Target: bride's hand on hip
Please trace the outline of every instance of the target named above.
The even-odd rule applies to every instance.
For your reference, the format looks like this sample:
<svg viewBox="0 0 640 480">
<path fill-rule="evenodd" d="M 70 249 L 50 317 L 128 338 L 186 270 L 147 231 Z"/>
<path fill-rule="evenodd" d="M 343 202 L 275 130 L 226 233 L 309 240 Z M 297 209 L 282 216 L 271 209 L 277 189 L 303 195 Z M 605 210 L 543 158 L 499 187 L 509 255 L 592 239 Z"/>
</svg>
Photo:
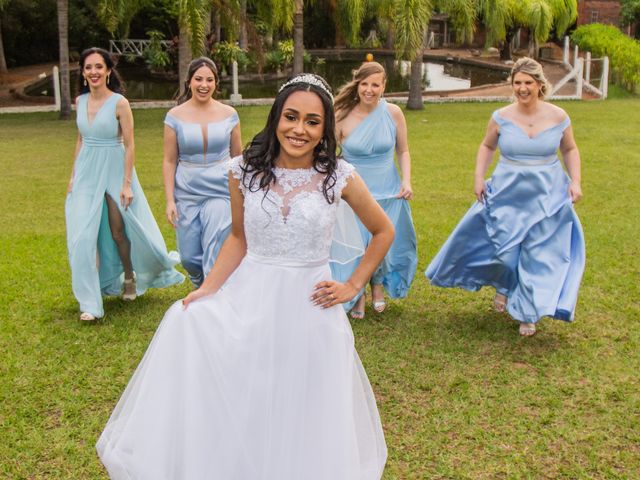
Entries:
<svg viewBox="0 0 640 480">
<path fill-rule="evenodd" d="M 349 283 L 343 283 L 332 280 L 320 282 L 314 286 L 314 290 L 310 298 L 313 304 L 323 308 L 327 308 L 350 301 L 357 295 L 358 291 L 354 286 Z"/>
<path fill-rule="evenodd" d="M 183 300 L 182 299 L 183 309 L 187 309 L 188 305 L 197 300 L 212 293 L 202 289 L 203 288 L 199 288 L 189 293 Z"/>
</svg>

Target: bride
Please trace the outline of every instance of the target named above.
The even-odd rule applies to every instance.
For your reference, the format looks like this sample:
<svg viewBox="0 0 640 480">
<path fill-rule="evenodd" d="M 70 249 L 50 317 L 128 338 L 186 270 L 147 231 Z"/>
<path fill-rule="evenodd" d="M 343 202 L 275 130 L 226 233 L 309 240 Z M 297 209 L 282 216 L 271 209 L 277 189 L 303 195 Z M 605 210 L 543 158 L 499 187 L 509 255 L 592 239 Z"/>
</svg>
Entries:
<svg viewBox="0 0 640 480">
<path fill-rule="evenodd" d="M 99 439 L 97 450 L 112 479 L 161 480 L 380 480 L 386 459 L 386 447 L 373 393 L 356 351 L 352 331 L 341 304 L 352 299 L 362 288 L 384 256 L 393 239 L 393 227 L 352 166 L 336 158 L 335 121 L 330 89 L 321 77 L 303 73 L 283 84 L 269 113 L 267 124 L 242 154 L 230 161 L 229 183 L 232 214 L 232 230 L 203 285 L 169 309 Z M 374 236 L 358 268 L 345 284 L 331 279 L 328 261 L 338 205 L 343 198 Z"/>
</svg>

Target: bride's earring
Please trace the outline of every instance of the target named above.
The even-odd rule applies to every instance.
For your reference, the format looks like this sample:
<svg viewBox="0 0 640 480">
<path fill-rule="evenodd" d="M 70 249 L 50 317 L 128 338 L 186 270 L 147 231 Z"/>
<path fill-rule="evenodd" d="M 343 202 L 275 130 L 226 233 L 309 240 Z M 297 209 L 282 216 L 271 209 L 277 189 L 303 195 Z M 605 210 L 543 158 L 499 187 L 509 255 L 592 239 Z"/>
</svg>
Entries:
<svg viewBox="0 0 640 480">
<path fill-rule="evenodd" d="M 83 79 L 83 85 L 86 86 L 87 86 L 88 83 L 87 82 L 86 77 L 83 77 L 84 81 Z"/>
</svg>

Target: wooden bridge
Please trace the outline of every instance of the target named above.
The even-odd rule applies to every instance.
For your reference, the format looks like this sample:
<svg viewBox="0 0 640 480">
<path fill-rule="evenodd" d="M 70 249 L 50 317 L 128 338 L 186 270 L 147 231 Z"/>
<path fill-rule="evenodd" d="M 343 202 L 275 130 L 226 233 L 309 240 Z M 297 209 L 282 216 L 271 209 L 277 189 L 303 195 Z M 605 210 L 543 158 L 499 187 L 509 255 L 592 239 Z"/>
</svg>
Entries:
<svg viewBox="0 0 640 480">
<path fill-rule="evenodd" d="M 122 39 L 118 40 L 109 40 L 109 52 L 113 54 L 141 57 L 151 44 L 151 40 L 147 39 Z M 172 46 L 173 42 L 168 40 L 160 40 L 160 43 L 166 51 Z"/>
</svg>

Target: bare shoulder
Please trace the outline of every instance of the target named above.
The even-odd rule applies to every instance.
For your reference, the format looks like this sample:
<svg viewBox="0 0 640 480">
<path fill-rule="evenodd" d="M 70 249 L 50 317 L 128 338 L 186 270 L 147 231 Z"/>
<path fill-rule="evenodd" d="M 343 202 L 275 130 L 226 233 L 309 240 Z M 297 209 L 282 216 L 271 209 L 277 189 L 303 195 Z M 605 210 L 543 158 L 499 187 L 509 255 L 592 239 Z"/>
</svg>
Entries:
<svg viewBox="0 0 640 480">
<path fill-rule="evenodd" d="M 128 100 L 122 95 L 120 95 L 120 99 L 118 100 L 118 104 L 117 104 L 119 108 L 129 108 L 130 106 L 130 104 Z"/>
<path fill-rule="evenodd" d="M 216 102 L 218 103 L 218 107 L 222 113 L 223 112 L 226 116 L 230 116 L 234 114 L 237 114 L 237 111 L 231 106 L 227 104 L 220 102 Z"/>
<path fill-rule="evenodd" d="M 498 115 L 503 118 L 510 118 L 513 116 L 513 112 L 516 108 L 517 104 L 513 103 L 508 105 L 497 110 Z"/>
<path fill-rule="evenodd" d="M 397 105 L 393 103 L 387 102 L 387 108 L 389 112 L 396 121 L 403 119 L 404 119 L 404 114 L 401 108 Z"/>
<path fill-rule="evenodd" d="M 167 113 L 175 117 L 179 117 L 181 113 L 185 110 L 185 104 L 183 103 L 184 104 L 177 105 L 170 109 Z"/>
<path fill-rule="evenodd" d="M 548 102 L 544 102 L 543 104 L 547 114 L 552 118 L 555 123 L 559 123 L 565 120 L 568 116 L 565 110 L 558 106 Z"/>
</svg>

